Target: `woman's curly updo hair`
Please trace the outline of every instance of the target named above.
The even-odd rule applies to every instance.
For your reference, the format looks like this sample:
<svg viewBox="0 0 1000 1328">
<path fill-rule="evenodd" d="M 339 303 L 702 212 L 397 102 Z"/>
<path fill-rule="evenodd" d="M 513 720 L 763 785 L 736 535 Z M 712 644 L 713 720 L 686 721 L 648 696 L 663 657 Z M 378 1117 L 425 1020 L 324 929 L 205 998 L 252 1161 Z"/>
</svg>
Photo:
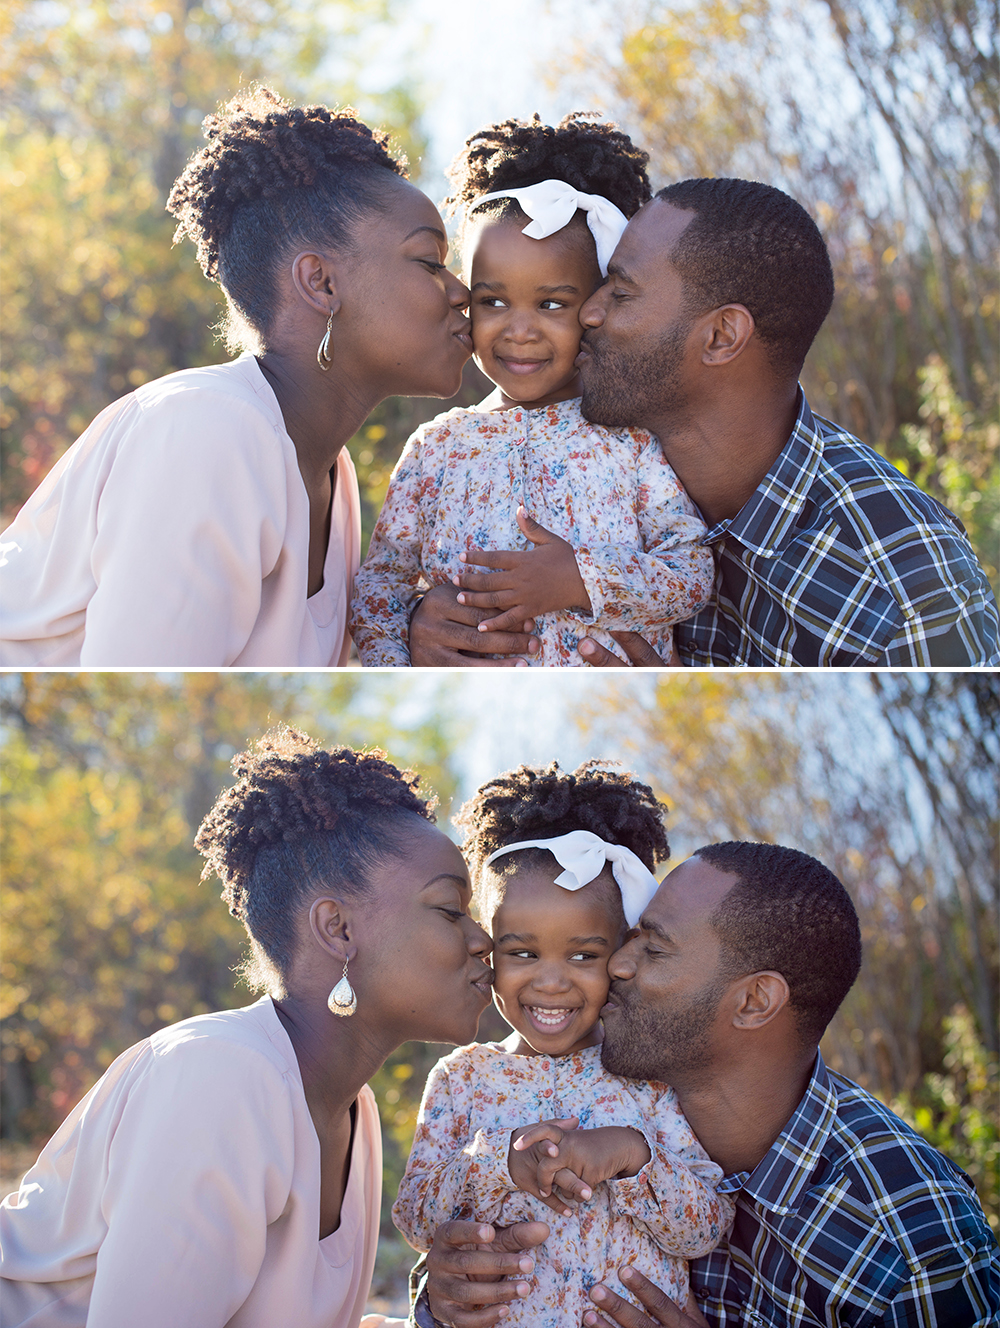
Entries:
<svg viewBox="0 0 1000 1328">
<path fill-rule="evenodd" d="M 443 204 L 449 216 L 490 192 L 523 187 L 551 179 L 562 180 L 578 190 L 606 197 L 629 218 L 652 196 L 646 169 L 649 157 L 611 122 L 595 122 L 593 112 L 572 112 L 554 126 L 543 124 L 537 112 L 530 121 L 513 119 L 485 127 L 470 137 L 447 171 L 453 191 Z M 476 214 L 499 220 L 525 215 L 515 200 L 505 199 L 488 202 Z"/>
<path fill-rule="evenodd" d="M 543 770 L 524 765 L 484 783 L 452 819 L 467 834 L 462 847 L 476 890 L 478 907 L 484 920 L 491 918 L 502 896 L 506 880 L 523 869 L 551 868 L 555 861 L 550 851 L 534 847 L 503 856 L 484 870 L 486 859 L 500 847 L 523 840 L 554 837 L 577 830 L 591 831 L 608 842 L 628 847 L 651 870 L 670 853 L 663 819 L 667 808 L 657 800 L 650 787 L 599 760 L 588 760 L 571 773 L 564 772 L 555 761 Z"/>
<path fill-rule="evenodd" d="M 336 111 L 320 105 L 296 108 L 266 87 L 256 86 L 240 93 L 202 123 L 209 143 L 190 160 L 171 190 L 166 209 L 178 220 L 174 241 L 187 237 L 194 241 L 204 274 L 221 285 L 230 308 L 225 334 L 230 349 L 264 350 L 276 311 L 276 275 L 282 263 L 304 247 L 353 250 L 356 228 L 367 213 L 384 211 L 382 188 L 389 175 L 406 178 L 406 157 L 395 158 L 387 151 L 388 136 L 358 121 L 352 108 Z"/>
<path fill-rule="evenodd" d="M 433 801 L 425 801 L 416 792 L 419 776 L 398 770 L 379 749 L 361 753 L 345 747 L 325 751 L 301 731 L 282 726 L 266 733 L 255 745 L 232 760 L 235 783 L 222 791 L 198 830 L 194 844 L 206 860 L 202 881 L 216 873 L 223 883 L 222 897 L 247 929 L 252 951 L 241 972 L 250 985 L 280 997 L 294 955 L 297 914 L 304 903 L 323 891 L 356 898 L 366 895 L 370 869 L 401 850 L 404 835 L 413 817 L 434 822 Z"/>
</svg>

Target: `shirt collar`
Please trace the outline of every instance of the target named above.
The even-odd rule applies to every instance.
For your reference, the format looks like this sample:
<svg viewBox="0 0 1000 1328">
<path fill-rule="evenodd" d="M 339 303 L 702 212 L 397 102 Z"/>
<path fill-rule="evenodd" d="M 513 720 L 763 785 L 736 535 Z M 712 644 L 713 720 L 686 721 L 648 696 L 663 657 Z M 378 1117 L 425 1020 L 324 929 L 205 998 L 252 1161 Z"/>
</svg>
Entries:
<svg viewBox="0 0 1000 1328">
<path fill-rule="evenodd" d="M 769 1209 L 781 1213 L 795 1210 L 819 1163 L 837 1113 L 837 1101 L 821 1054 L 817 1052 L 815 1066 L 806 1092 L 781 1134 L 752 1173 L 744 1171 L 725 1177 L 718 1187 L 720 1192 L 733 1193 L 741 1190 Z"/>
<path fill-rule="evenodd" d="M 729 534 L 754 553 L 763 556 L 777 556 L 793 530 L 818 472 L 822 456 L 822 441 L 801 386 L 798 390 L 799 403 L 795 424 L 789 439 L 764 479 L 736 516 L 717 523 L 702 539 L 702 544 L 710 544 Z"/>
</svg>

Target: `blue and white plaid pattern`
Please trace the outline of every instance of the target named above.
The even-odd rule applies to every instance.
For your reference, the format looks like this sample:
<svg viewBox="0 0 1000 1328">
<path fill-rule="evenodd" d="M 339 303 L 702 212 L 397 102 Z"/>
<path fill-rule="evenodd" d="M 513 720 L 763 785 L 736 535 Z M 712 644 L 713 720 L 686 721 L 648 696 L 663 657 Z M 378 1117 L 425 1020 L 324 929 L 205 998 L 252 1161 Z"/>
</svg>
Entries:
<svg viewBox="0 0 1000 1328">
<path fill-rule="evenodd" d="M 835 1328 L 987 1328 L 1000 1322 L 1000 1253 L 967 1176 L 878 1101 L 850 1081 L 830 1072 L 819 1055 L 808 1090 L 785 1130 L 753 1173 L 726 1177 L 718 1188 L 735 1196 L 738 1209 L 732 1233 L 715 1252 L 691 1264 L 691 1280 L 698 1302 L 714 1328 L 788 1328 L 792 1325 L 824 1325 Z"/>
<path fill-rule="evenodd" d="M 675 643 L 684 664 L 695 666 L 826 666 L 951 667 L 1000 665 L 1000 626 L 995 598 L 958 519 L 850 433 L 813 414 L 802 392 L 793 434 L 767 476 L 737 516 L 714 525 L 701 541 L 712 546 L 717 566 L 716 593 L 707 607 L 675 628 Z"/>
</svg>

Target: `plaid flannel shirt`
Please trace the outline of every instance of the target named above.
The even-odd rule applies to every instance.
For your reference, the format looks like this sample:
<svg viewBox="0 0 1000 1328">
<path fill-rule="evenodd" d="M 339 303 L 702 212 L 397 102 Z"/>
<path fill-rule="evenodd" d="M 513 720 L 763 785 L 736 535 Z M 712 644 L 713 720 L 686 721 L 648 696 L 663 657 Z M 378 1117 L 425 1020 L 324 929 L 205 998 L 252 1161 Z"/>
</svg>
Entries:
<svg viewBox="0 0 1000 1328">
<path fill-rule="evenodd" d="M 701 540 L 713 548 L 717 566 L 716 591 L 708 606 L 675 628 L 675 643 L 684 664 L 695 666 L 833 666 L 942 667 L 987 666 L 1000 664 L 1000 628 L 995 598 L 958 519 L 871 449 L 833 423 L 813 415 L 802 391 L 792 436 L 758 489 L 737 515 L 714 525 Z"/>
<path fill-rule="evenodd" d="M 725 1177 L 718 1189 L 734 1196 L 738 1209 L 733 1230 L 716 1251 L 691 1264 L 691 1283 L 703 1312 L 715 1328 L 785 1328 L 812 1325 L 846 1328 L 983 1328 L 1000 1323 L 1000 1253 L 968 1177 L 861 1087 L 830 1071 L 819 1055 L 807 1092 L 778 1140 L 754 1171 Z"/>
</svg>

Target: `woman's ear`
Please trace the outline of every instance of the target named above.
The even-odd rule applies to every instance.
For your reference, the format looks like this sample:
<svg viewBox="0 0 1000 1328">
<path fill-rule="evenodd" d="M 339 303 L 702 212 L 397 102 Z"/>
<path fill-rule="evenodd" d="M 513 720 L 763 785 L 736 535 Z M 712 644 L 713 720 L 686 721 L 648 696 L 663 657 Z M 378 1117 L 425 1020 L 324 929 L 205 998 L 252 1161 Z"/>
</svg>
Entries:
<svg viewBox="0 0 1000 1328">
<path fill-rule="evenodd" d="M 315 252 L 306 251 L 299 254 L 292 260 L 291 269 L 292 283 L 299 297 L 312 309 L 326 319 L 340 311 L 341 301 L 338 295 L 335 271 L 335 266 L 329 258 Z"/>
<path fill-rule="evenodd" d="M 309 910 L 309 927 L 314 939 L 324 951 L 342 963 L 352 960 L 358 952 L 352 941 L 350 923 L 344 903 L 329 897 L 321 897 L 314 900 Z"/>
<path fill-rule="evenodd" d="M 786 979 L 780 973 L 763 971 L 744 979 L 733 1021 L 734 1027 L 746 1029 L 758 1029 L 773 1021 L 789 1003 L 789 991 Z"/>
</svg>

